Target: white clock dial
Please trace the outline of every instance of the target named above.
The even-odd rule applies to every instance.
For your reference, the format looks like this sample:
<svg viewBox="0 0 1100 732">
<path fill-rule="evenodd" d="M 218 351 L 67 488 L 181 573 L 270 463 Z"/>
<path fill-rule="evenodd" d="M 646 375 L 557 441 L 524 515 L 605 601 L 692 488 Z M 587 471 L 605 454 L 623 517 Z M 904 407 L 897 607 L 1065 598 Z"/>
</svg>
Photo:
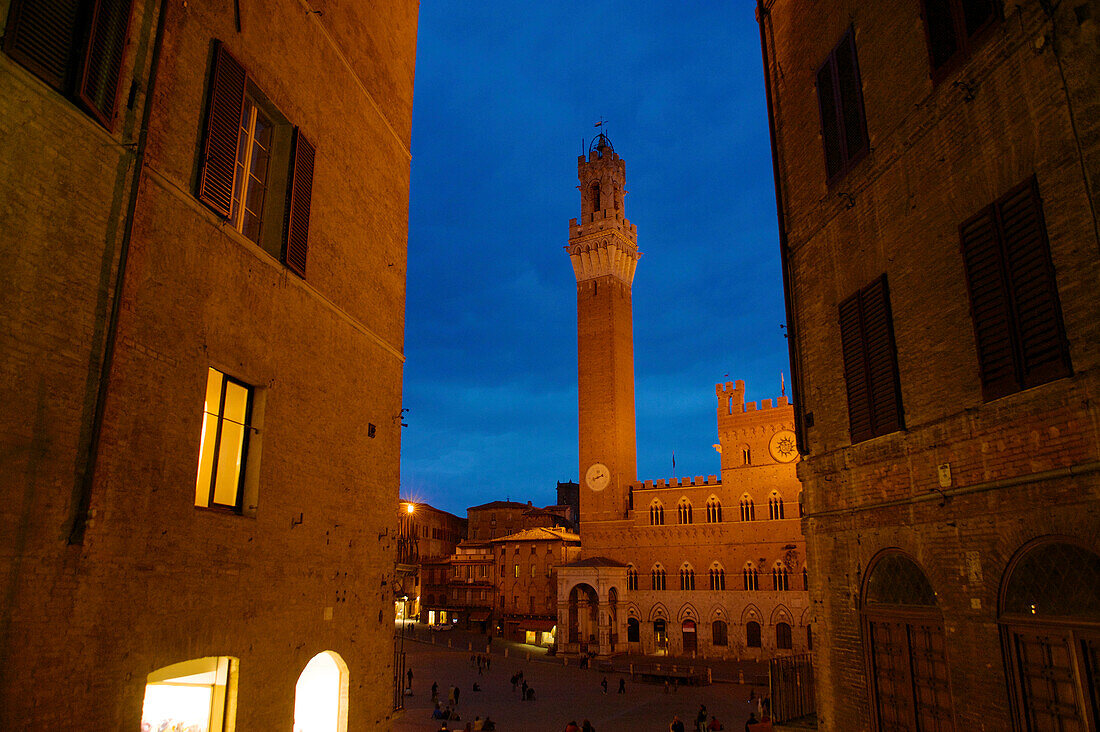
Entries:
<svg viewBox="0 0 1100 732">
<path fill-rule="evenodd" d="M 610 481 L 610 472 L 608 468 L 601 463 L 595 463 L 587 469 L 585 476 L 586 483 L 591 490 L 596 491 L 600 491 L 607 487 Z"/>
<path fill-rule="evenodd" d="M 769 442 L 769 451 L 773 459 L 781 463 L 788 463 L 794 461 L 798 456 L 795 433 L 790 430 L 781 430 L 773 434 Z"/>
</svg>

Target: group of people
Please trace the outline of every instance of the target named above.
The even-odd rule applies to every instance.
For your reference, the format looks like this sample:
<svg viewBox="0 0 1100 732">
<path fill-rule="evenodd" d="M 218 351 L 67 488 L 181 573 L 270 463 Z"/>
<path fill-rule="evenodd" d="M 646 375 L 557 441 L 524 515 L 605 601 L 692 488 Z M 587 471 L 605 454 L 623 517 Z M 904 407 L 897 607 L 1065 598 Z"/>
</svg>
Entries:
<svg viewBox="0 0 1100 732">
<path fill-rule="evenodd" d="M 708 713 L 705 704 L 701 704 L 694 721 L 693 732 L 711 732 L 725 729 L 721 722 L 713 715 L 709 715 L 709 723 L 708 720 Z M 686 732 L 685 724 L 676 714 L 669 726 L 669 732 Z"/>
<path fill-rule="evenodd" d="M 479 654 L 475 654 L 470 657 L 471 662 L 471 666 L 476 666 L 479 675 L 482 675 L 483 671 L 488 672 L 491 665 L 491 656 Z"/>
<path fill-rule="evenodd" d="M 521 701 L 535 701 L 535 692 L 532 686 L 529 685 L 524 676 L 522 671 L 517 671 L 510 679 L 512 686 L 513 692 L 520 690 Z"/>
<path fill-rule="evenodd" d="M 594 726 L 590 723 L 588 719 L 584 719 L 580 727 L 578 727 L 576 721 L 570 721 L 565 728 L 565 732 L 595 732 Z"/>
<path fill-rule="evenodd" d="M 620 676 L 617 694 L 626 694 L 625 681 L 625 677 Z M 608 694 L 608 681 L 605 675 L 600 682 L 603 694 Z"/>
<path fill-rule="evenodd" d="M 496 730 L 496 723 L 487 715 L 484 720 L 478 716 L 471 722 L 468 721 L 462 729 L 461 727 L 461 732 L 479 732 L 483 731 L 488 732 Z M 449 727 L 447 721 L 444 719 L 438 732 L 451 732 L 452 730 L 458 732 L 459 728 L 457 726 L 453 727 Z"/>
</svg>

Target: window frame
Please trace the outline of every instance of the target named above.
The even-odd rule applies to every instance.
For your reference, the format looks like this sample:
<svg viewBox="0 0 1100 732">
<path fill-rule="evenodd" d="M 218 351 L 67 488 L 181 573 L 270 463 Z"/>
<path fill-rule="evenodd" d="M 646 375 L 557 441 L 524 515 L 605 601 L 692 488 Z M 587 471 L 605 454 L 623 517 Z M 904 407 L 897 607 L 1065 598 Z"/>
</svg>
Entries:
<svg viewBox="0 0 1100 732">
<path fill-rule="evenodd" d="M 831 187 L 841 179 L 870 152 L 870 144 L 864 96 L 856 46 L 854 25 L 850 25 L 819 67 L 814 71 L 814 84 L 817 89 L 820 133 L 822 140 L 823 152 L 826 174 L 826 186 Z M 848 151 L 848 142 L 846 136 L 846 121 L 837 62 L 837 54 L 846 42 L 851 46 L 853 82 L 856 93 L 859 131 L 862 139 L 861 147 L 852 153 Z M 830 173 L 828 147 L 825 124 L 826 118 L 821 89 L 819 83 L 821 74 L 828 67 L 829 72 L 830 89 L 838 138 L 840 162 L 838 168 Z"/>
<path fill-rule="evenodd" d="M 205 505 L 195 504 L 195 509 L 216 511 L 241 515 L 244 507 L 245 487 L 250 443 L 254 429 L 253 420 L 253 409 L 255 402 L 255 387 L 212 366 L 207 367 L 207 384 L 210 371 L 214 371 L 221 375 L 221 384 L 215 430 L 213 437 L 213 449 L 210 467 L 210 483 Z M 240 451 L 240 467 L 236 479 L 235 501 L 233 505 L 217 503 L 214 499 L 218 476 L 218 467 L 221 456 L 221 439 L 223 423 L 226 419 L 224 415 L 226 394 L 230 382 L 246 390 L 245 418 L 242 423 L 243 433 Z M 200 439 L 199 454 L 199 465 L 196 471 L 201 472 L 204 438 Z M 203 427 L 205 431 L 206 416 L 212 414 L 205 409 L 205 390 L 204 392 Z M 196 497 L 199 489 L 198 483 L 200 475 L 196 473 Z"/>
</svg>

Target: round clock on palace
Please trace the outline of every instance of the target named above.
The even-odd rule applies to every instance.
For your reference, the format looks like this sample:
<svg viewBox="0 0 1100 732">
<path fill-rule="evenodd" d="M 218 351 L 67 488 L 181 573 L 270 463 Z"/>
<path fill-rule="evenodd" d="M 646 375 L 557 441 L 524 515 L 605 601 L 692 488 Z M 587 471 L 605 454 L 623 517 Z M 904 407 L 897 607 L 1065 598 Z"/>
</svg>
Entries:
<svg viewBox="0 0 1100 732">
<path fill-rule="evenodd" d="M 793 431 L 784 429 L 776 432 L 771 438 L 769 442 L 769 451 L 773 459 L 781 463 L 790 463 L 798 457 L 795 433 Z"/>
<path fill-rule="evenodd" d="M 610 479 L 610 472 L 608 468 L 601 463 L 595 463 L 587 469 L 585 476 L 585 481 L 589 488 L 594 491 L 601 491 L 608 486 Z"/>
</svg>

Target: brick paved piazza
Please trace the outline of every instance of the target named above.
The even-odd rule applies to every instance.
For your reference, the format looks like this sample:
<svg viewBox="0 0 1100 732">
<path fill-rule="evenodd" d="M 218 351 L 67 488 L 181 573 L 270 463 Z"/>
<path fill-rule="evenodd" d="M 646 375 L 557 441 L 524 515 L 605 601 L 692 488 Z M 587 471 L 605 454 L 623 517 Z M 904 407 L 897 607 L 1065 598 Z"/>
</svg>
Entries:
<svg viewBox="0 0 1100 732">
<path fill-rule="evenodd" d="M 463 642 L 461 650 L 409 640 L 405 644 L 407 663 L 414 673 L 413 695 L 406 697 L 406 713 L 390 727 L 396 732 L 436 732 L 441 722 L 430 718 L 432 707 L 430 690 L 433 680 L 439 684 L 440 699 L 445 703 L 451 684 L 461 688 L 458 709 L 462 721 L 448 723 L 449 730 L 460 730 L 477 716 L 491 716 L 500 732 L 561 732 L 571 719 L 579 724 L 587 718 L 599 732 L 666 732 L 674 714 L 678 714 L 690 731 L 701 702 L 724 724 L 726 730 L 741 732 L 752 706 L 747 702 L 749 687 L 727 682 L 700 687 L 685 687 L 674 693 L 666 693 L 661 685 L 627 682 L 627 694 L 616 694 L 619 675 L 608 675 L 608 692 L 605 697 L 599 684 L 604 675 L 595 670 L 585 670 L 550 659 L 525 660 L 527 655 L 512 648 L 510 658 L 504 658 L 502 648 L 494 647 L 490 671 L 480 677 Z M 519 670 L 536 692 L 536 701 L 522 702 L 508 680 Z M 478 682 L 483 691 L 472 692 L 473 682 Z"/>
</svg>

